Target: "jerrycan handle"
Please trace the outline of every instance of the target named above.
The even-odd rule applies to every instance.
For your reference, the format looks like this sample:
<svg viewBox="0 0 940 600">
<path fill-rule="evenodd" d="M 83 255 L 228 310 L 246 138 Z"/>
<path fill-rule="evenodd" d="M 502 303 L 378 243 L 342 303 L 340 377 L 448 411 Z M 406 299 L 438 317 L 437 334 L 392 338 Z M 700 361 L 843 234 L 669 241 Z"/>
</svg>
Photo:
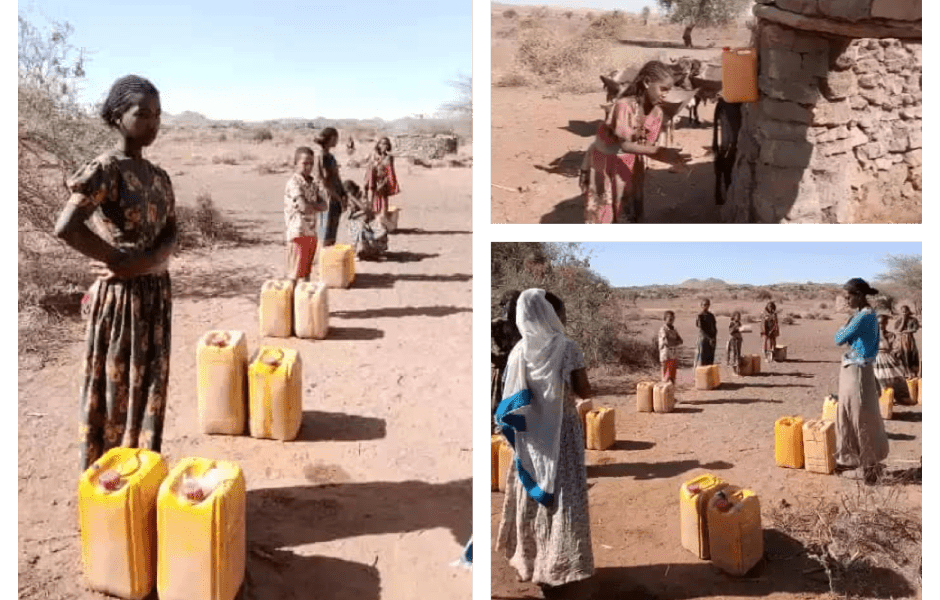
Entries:
<svg viewBox="0 0 940 600">
<path fill-rule="evenodd" d="M 231 335 L 226 331 L 216 331 L 211 334 L 207 340 L 207 345 L 223 348 L 229 345 L 231 340 Z"/>
<path fill-rule="evenodd" d="M 133 457 L 135 462 L 135 466 L 129 471 L 125 470 L 126 463 L 121 465 L 122 467 L 119 472 L 122 477 L 129 477 L 134 474 L 142 468 L 143 462 L 140 457 L 141 450 L 138 449 L 134 452 Z"/>
</svg>

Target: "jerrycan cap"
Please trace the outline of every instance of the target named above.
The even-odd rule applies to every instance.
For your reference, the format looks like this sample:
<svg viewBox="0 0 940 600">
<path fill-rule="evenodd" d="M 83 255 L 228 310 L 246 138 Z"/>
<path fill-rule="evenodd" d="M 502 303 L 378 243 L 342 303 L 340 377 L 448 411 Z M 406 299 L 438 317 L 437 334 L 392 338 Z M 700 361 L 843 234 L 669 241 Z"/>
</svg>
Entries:
<svg viewBox="0 0 940 600">
<path fill-rule="evenodd" d="M 273 368 L 277 368 L 283 360 L 284 356 L 283 350 L 279 349 L 267 349 L 261 352 L 259 359 L 261 363 Z"/>
<path fill-rule="evenodd" d="M 205 499 L 206 494 L 199 482 L 199 481 L 191 479 L 185 479 L 180 487 L 180 494 L 188 500 L 195 502 L 200 502 Z"/>
<path fill-rule="evenodd" d="M 687 489 L 689 493 L 693 494 L 697 494 L 701 491 L 701 487 L 699 484 L 695 483 L 691 483 L 687 485 Z"/>
<path fill-rule="evenodd" d="M 123 479 L 120 473 L 112 469 L 108 469 L 100 474 L 98 477 L 98 483 L 100 487 L 106 491 L 111 492 L 118 490 L 123 484 Z"/>
<path fill-rule="evenodd" d="M 224 331 L 218 331 L 211 334 L 207 341 L 207 345 L 222 348 L 228 346 L 231 340 L 231 337 L 229 333 Z"/>
</svg>

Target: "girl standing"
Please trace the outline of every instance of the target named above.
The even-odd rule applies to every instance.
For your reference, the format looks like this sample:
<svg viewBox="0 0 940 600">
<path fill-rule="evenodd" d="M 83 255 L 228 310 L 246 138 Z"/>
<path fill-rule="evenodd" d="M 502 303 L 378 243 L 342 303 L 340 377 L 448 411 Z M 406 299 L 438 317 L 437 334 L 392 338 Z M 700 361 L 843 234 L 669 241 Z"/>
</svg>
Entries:
<svg viewBox="0 0 940 600">
<path fill-rule="evenodd" d="M 647 157 L 672 165 L 684 165 L 691 157 L 675 149 L 655 145 L 663 123 L 663 113 L 661 105 L 666 94 L 673 86 L 674 77 L 672 72 L 664 63 L 652 61 L 645 64 L 631 84 L 622 89 L 610 108 L 604 122 L 599 125 L 595 140 L 588 149 L 581 166 L 580 185 L 585 198 L 585 223 L 641 222 L 643 217 L 643 191 Z M 593 190 L 591 184 L 591 168 L 594 172 Z"/>
<path fill-rule="evenodd" d="M 920 370 L 920 360 L 919 353 L 915 338 L 915 333 L 920 329 L 918 320 L 913 316 L 909 307 L 905 305 L 901 307 L 902 314 L 896 322 L 895 327 L 899 340 L 901 364 L 909 378 L 917 377 Z"/>
<path fill-rule="evenodd" d="M 697 350 L 694 367 L 705 366 L 714 364 L 714 357 L 717 344 L 717 324 L 714 315 L 709 311 L 710 305 L 710 300 L 706 298 L 702 300 L 700 305 L 701 311 L 696 319 L 696 326 L 699 331 Z"/>
<path fill-rule="evenodd" d="M 55 234 L 71 247 L 104 266 L 89 294 L 90 300 L 80 400 L 80 468 L 84 471 L 108 449 L 120 446 L 160 451 L 167 395 L 171 334 L 171 289 L 167 266 L 178 241 L 174 194 L 168 173 L 142 157 L 142 149 L 154 143 L 160 126 L 161 109 L 159 93 L 151 81 L 132 75 L 116 80 L 100 110 L 101 119 L 121 136 L 116 146 L 85 165 L 66 181 L 71 195 L 56 224 Z M 97 224 L 94 232 L 87 224 L 93 217 Z"/>
<path fill-rule="evenodd" d="M 384 221 L 388 215 L 388 200 L 390 196 L 400 193 L 400 189 L 395 171 L 393 157 L 391 153 L 391 143 L 389 137 L 382 137 L 377 143 L 368 165 L 364 187 L 367 194 L 367 198 L 371 198 L 373 205 L 373 211 Z"/>
<path fill-rule="evenodd" d="M 762 327 L 763 349 L 767 362 L 773 362 L 773 357 L 776 346 L 776 340 L 779 335 L 779 323 L 774 302 L 770 302 L 766 305 L 762 320 Z"/>
<path fill-rule="evenodd" d="M 742 351 L 743 337 L 741 330 L 742 323 L 741 322 L 742 317 L 740 311 L 736 311 L 732 314 L 729 326 L 729 339 L 727 345 L 727 363 L 731 368 L 735 375 L 739 375 Z"/>
<path fill-rule="evenodd" d="M 677 373 L 678 356 L 679 350 L 683 343 L 683 340 L 674 326 L 675 319 L 675 315 L 674 311 L 666 310 L 663 317 L 664 323 L 661 327 L 658 336 L 658 342 L 660 358 L 662 369 L 662 381 L 669 381 L 675 384 Z"/>
<path fill-rule="evenodd" d="M 836 427 L 837 445 L 835 458 L 839 470 L 861 469 L 866 482 L 872 483 L 877 479 L 878 465 L 888 456 L 889 446 L 879 406 L 879 390 L 873 367 L 878 352 L 879 340 L 879 328 L 876 315 L 867 300 L 867 296 L 878 294 L 863 279 L 853 278 L 844 285 L 844 297 L 849 307 L 855 310 L 843 327 L 837 331 L 834 338 L 837 345 L 849 345 L 849 350 L 843 357 L 840 373 Z"/>
<path fill-rule="evenodd" d="M 340 217 L 345 208 L 347 197 L 340 177 L 338 163 L 331 151 L 338 143 L 339 138 L 338 131 L 332 127 L 326 127 L 314 139 L 320 151 L 315 154 L 314 161 L 313 175 L 321 189 L 325 190 L 329 199 L 327 210 L 320 214 L 319 231 L 319 237 L 323 246 L 331 246 L 335 244 L 338 230 Z"/>
<path fill-rule="evenodd" d="M 881 390 L 892 388 L 894 392 L 894 401 L 900 404 L 912 404 L 909 389 L 907 385 L 905 371 L 896 357 L 900 355 L 899 346 L 895 334 L 888 330 L 889 315 L 883 314 L 878 316 L 879 328 L 879 340 L 878 351 L 874 365 L 874 372 Z M 915 398 L 913 403 L 917 403 Z"/>
</svg>

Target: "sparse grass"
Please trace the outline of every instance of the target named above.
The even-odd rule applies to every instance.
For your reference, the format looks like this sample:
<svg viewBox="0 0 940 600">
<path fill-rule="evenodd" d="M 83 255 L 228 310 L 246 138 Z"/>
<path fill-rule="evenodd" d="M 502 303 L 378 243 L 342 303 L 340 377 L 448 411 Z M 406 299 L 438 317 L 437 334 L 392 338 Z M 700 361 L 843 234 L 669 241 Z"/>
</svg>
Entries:
<svg viewBox="0 0 940 600">
<path fill-rule="evenodd" d="M 261 142 L 273 140 L 273 135 L 272 131 L 268 128 L 260 128 L 252 131 L 250 135 L 250 139 L 255 142 L 261 143 Z"/>
<path fill-rule="evenodd" d="M 251 243 L 252 239 L 244 235 L 233 222 L 222 214 L 215 205 L 209 192 L 203 191 L 196 196 L 196 206 L 193 208 L 181 205 L 177 207 L 177 216 L 179 227 L 179 248 L 183 250 L 206 247 L 222 243 L 240 244 Z"/>
<path fill-rule="evenodd" d="M 610 51 L 609 47 L 600 39 L 584 35 L 580 36 L 560 36 L 555 32 L 543 26 L 535 26 L 521 32 L 516 51 L 516 65 L 519 70 L 533 77 L 536 83 L 546 84 L 560 91 L 579 93 L 598 90 L 596 78 L 603 68 L 602 63 L 604 58 Z M 511 73 L 506 81 L 514 81 Z M 522 77 L 514 80 L 521 81 Z"/>
<path fill-rule="evenodd" d="M 279 161 L 270 161 L 260 164 L 255 167 L 256 172 L 262 175 L 281 174 L 289 172 L 292 166 L 289 160 L 283 160 Z"/>
<path fill-rule="evenodd" d="M 256 160 L 258 156 L 246 151 L 240 151 L 239 153 L 229 152 L 222 152 L 224 153 L 214 155 L 211 160 L 213 164 L 236 165 Z"/>
<path fill-rule="evenodd" d="M 514 72 L 504 73 L 493 82 L 496 87 L 525 87 L 532 84 L 533 80 L 524 73 L 520 71 L 516 71 Z"/>
</svg>

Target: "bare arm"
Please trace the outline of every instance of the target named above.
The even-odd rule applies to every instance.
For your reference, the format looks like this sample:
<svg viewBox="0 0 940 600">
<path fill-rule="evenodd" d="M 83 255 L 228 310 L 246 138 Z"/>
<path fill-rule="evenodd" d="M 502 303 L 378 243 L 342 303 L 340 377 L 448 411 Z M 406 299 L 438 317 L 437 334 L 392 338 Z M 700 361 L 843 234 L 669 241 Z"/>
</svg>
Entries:
<svg viewBox="0 0 940 600">
<path fill-rule="evenodd" d="M 593 395 L 588 378 L 586 368 L 573 370 L 571 373 L 572 383 L 572 388 L 575 394 L 582 399 L 586 399 L 592 397 Z"/>
<path fill-rule="evenodd" d="M 86 223 L 88 216 L 86 210 L 81 208 L 86 202 L 86 197 L 81 194 L 73 194 L 60 215 L 55 226 L 54 234 L 69 246 L 87 257 L 101 262 L 110 267 L 128 258 L 128 253 L 112 246 L 103 240 L 90 229 Z"/>
</svg>

